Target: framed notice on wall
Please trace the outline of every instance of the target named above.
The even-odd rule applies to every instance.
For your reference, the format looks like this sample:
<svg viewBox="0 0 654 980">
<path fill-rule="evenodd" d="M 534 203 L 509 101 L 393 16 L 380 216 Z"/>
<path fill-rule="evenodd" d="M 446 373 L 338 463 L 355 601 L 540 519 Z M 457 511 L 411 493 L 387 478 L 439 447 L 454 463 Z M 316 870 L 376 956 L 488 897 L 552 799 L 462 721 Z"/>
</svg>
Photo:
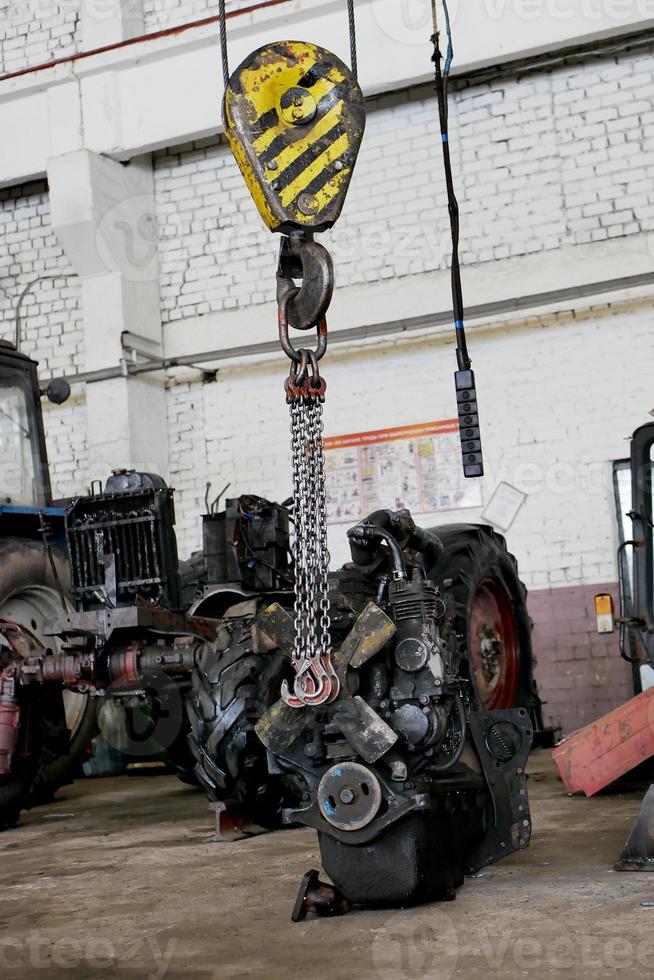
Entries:
<svg viewBox="0 0 654 980">
<path fill-rule="evenodd" d="M 464 478 L 462 470 L 458 420 L 453 419 L 334 437 L 325 438 L 328 524 L 356 522 L 377 509 L 410 509 L 414 515 L 482 506 L 481 482 Z"/>
</svg>

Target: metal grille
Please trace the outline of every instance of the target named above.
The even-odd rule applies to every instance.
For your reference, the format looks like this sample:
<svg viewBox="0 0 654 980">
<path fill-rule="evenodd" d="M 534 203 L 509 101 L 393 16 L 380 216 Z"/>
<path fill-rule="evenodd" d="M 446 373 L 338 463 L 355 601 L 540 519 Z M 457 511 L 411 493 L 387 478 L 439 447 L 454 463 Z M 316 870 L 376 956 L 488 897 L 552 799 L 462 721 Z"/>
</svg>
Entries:
<svg viewBox="0 0 654 980">
<path fill-rule="evenodd" d="M 172 491 L 147 490 L 132 493 L 103 495 L 76 500 L 69 510 L 66 529 L 71 575 L 71 590 L 75 598 L 87 606 L 93 598 L 106 598 L 107 571 L 113 560 L 115 564 L 115 602 L 133 602 L 139 597 L 155 604 L 177 605 L 177 560 L 173 529 Z"/>
</svg>

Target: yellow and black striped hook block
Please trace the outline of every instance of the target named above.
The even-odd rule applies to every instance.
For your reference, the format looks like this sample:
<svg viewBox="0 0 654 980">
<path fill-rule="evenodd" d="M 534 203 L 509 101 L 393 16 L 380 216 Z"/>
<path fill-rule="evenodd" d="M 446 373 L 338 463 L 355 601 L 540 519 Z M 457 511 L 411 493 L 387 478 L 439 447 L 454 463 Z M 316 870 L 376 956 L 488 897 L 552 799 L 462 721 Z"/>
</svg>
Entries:
<svg viewBox="0 0 654 980">
<path fill-rule="evenodd" d="M 223 115 L 227 139 L 261 216 L 271 231 L 287 234 L 298 228 L 311 233 L 323 231 L 333 226 L 341 213 L 365 130 L 365 108 L 363 94 L 350 69 L 333 54 L 311 43 L 288 41 L 265 46 L 252 53 L 233 74 L 225 93 Z"/>
</svg>

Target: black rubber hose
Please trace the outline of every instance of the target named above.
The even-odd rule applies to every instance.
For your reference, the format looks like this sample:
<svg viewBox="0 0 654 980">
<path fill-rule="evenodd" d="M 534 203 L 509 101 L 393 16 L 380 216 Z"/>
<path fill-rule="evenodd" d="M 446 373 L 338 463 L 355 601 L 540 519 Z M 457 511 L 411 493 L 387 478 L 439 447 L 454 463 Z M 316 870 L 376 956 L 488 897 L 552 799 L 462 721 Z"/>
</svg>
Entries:
<svg viewBox="0 0 654 980">
<path fill-rule="evenodd" d="M 408 547 L 420 553 L 423 557 L 425 561 L 425 567 L 428 569 L 433 568 L 444 552 L 444 545 L 439 537 L 432 532 L 427 531 L 417 526 L 408 543 Z"/>
<path fill-rule="evenodd" d="M 406 579 L 406 567 L 402 549 L 396 538 L 391 531 L 381 526 L 373 520 L 374 516 L 357 525 L 347 532 L 353 561 L 357 565 L 369 565 L 372 557 L 370 545 L 377 540 L 385 541 L 390 551 L 394 569 L 401 578 Z M 381 511 L 377 514 L 387 514 Z"/>
</svg>

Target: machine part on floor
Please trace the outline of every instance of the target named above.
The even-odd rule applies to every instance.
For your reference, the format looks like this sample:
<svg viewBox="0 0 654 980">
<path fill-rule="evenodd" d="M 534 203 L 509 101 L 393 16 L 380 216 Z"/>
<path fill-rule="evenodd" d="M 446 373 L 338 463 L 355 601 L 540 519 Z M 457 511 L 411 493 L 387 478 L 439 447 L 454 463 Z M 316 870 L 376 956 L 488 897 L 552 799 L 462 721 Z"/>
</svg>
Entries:
<svg viewBox="0 0 654 980">
<path fill-rule="evenodd" d="M 310 870 L 303 877 L 291 917 L 294 923 L 300 922 L 306 919 L 309 914 L 313 914 L 319 917 L 337 917 L 348 913 L 353 908 L 351 904 L 334 885 L 320 880 L 318 871 Z"/>
<path fill-rule="evenodd" d="M 615 871 L 654 871 L 654 785 L 649 788 L 644 798 L 640 812 L 632 829 L 629 837 L 615 867 Z"/>
<path fill-rule="evenodd" d="M 340 681 L 339 695 L 331 704 L 305 708 L 300 716 L 281 699 L 261 719 L 255 729 L 268 750 L 270 771 L 295 777 L 302 789 L 302 804 L 285 808 L 284 821 L 317 829 L 324 869 L 350 903 L 369 905 L 408 904 L 452 896 L 465 875 L 528 845 L 531 828 L 524 771 L 533 733 L 526 708 L 485 711 L 469 678 L 465 653 L 452 631 L 446 639 L 439 628 L 446 608 L 424 567 L 431 567 L 443 548 L 435 534 L 416 528 L 408 511 L 376 513 L 349 532 L 353 562 L 331 577 L 333 659 Z M 284 610 L 269 607 L 259 616 L 258 625 L 280 649 L 288 648 L 291 625 Z"/>
<path fill-rule="evenodd" d="M 463 765 L 449 777 L 436 778 L 427 798 L 400 812 L 396 819 L 380 824 L 380 832 L 375 836 L 349 833 L 335 834 L 333 828 L 318 828 L 323 868 L 352 903 L 363 905 L 403 905 L 435 900 L 453 900 L 466 875 L 472 875 L 492 863 L 529 846 L 531 824 L 524 771 L 531 743 L 530 723 L 524 711 L 483 713 L 471 711 L 471 750 L 480 766 L 483 784 L 476 783 L 474 770 Z M 506 719 L 516 730 L 515 754 L 501 762 L 490 755 L 485 747 L 485 740 L 492 728 Z"/>
<path fill-rule="evenodd" d="M 216 842 L 235 842 L 268 833 L 271 828 L 260 826 L 253 821 L 248 811 L 240 807 L 236 804 L 220 802 L 210 803 L 210 808 L 215 812 Z"/>
<path fill-rule="evenodd" d="M 654 727 L 651 722 L 654 715 L 654 688 L 651 688 L 596 721 L 566 737 L 553 751 L 553 758 L 565 788 L 569 793 L 584 792 L 587 797 L 593 796 L 654 755 Z"/>
<path fill-rule="evenodd" d="M 201 648 L 193 674 L 193 695 L 187 704 L 192 722 L 191 742 L 196 760 L 196 773 L 212 800 L 226 802 L 229 811 L 244 814 L 257 825 L 269 828 L 282 825 L 282 810 L 309 803 L 302 774 L 291 772 L 274 758 L 293 750 L 307 727 L 321 729 L 323 707 L 292 709 L 279 697 L 282 681 L 290 676 L 294 636 L 292 592 L 272 597 L 243 595 L 240 603 L 223 611 L 216 642 Z M 399 634 L 392 669 L 412 684 L 412 668 L 425 676 L 425 663 L 440 680 L 442 674 L 431 651 L 441 642 L 434 631 L 434 618 L 442 616 L 446 605 L 430 581 L 421 586 L 419 576 L 393 582 L 382 566 L 401 567 L 406 575 L 405 554 L 433 569 L 444 549 L 436 534 L 417 529 L 408 512 L 378 512 L 349 536 L 355 562 L 331 577 L 335 668 L 343 682 L 333 713 L 328 752 L 333 766 L 341 758 L 338 742 L 359 757 L 362 765 L 374 766 L 413 730 L 425 736 L 425 718 L 433 736 L 434 725 L 425 716 L 418 692 L 418 705 L 399 702 L 392 712 L 390 704 L 382 709 L 352 685 L 353 678 L 369 667 L 377 690 L 382 687 L 385 671 L 375 662 Z M 515 750 L 516 735 L 501 727 L 487 736 L 492 750 L 503 760 L 502 738 Z M 391 783 L 410 781 L 409 766 L 395 754 L 390 762 Z M 304 747 L 303 760 L 319 759 L 324 750 L 319 736 Z M 435 711 L 436 725 L 446 722 L 442 712 Z M 388 544 L 395 544 L 394 558 L 389 558 Z M 268 751 L 253 737 L 255 729 Z M 381 600 L 386 612 L 377 604 L 381 587 Z"/>
</svg>

